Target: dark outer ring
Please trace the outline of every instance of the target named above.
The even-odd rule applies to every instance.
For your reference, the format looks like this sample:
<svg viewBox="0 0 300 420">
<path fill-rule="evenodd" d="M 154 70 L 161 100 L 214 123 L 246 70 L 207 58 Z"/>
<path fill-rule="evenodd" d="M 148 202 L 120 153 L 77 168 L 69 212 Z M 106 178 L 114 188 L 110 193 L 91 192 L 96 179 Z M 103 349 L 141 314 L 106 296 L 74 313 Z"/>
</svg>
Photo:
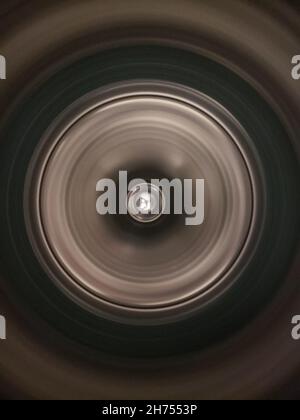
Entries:
<svg viewBox="0 0 300 420">
<path fill-rule="evenodd" d="M 126 360 L 93 353 L 91 349 L 69 340 L 36 315 L 35 304 L 28 295 L 16 292 L 18 272 L 13 267 L 15 263 L 21 264 L 14 250 L 11 262 L 4 260 L 8 248 L 16 246 L 10 241 L 1 244 L 1 310 L 10 317 L 10 341 L 1 347 L 1 373 L 2 395 L 39 398 L 123 398 L 127 399 L 146 398 L 238 398 L 299 396 L 299 344 L 290 340 L 290 317 L 299 312 L 299 296 L 300 256 L 297 252 L 298 237 L 285 268 L 277 264 L 282 274 L 280 292 L 251 323 L 236 335 L 207 352 L 198 350 L 186 356 L 152 361 Z M 159 43 L 162 38 L 169 44 L 171 38 L 179 45 L 195 50 L 215 59 L 241 75 L 261 93 L 279 115 L 291 142 L 290 152 L 295 156 L 295 167 L 286 173 L 288 179 L 298 180 L 300 148 L 299 139 L 300 122 L 299 113 L 300 97 L 295 83 L 288 79 L 290 68 L 290 58 L 297 50 L 300 37 L 298 13 L 281 0 L 257 4 L 234 1 L 201 2 L 174 0 L 174 8 L 170 9 L 168 3 L 154 0 L 150 3 L 143 0 L 131 1 L 130 17 L 125 2 L 112 0 L 115 7 L 109 12 L 112 2 L 103 8 L 104 24 L 101 30 L 92 23 L 88 25 L 89 13 L 80 14 L 80 31 L 78 27 L 78 17 L 72 18 L 72 8 L 94 8 L 95 1 L 77 2 L 39 2 L 30 0 L 19 3 L 18 9 L 14 10 L 11 2 L 5 6 L 2 28 L 6 31 L 0 42 L 3 52 L 8 58 L 11 76 L 5 84 L 1 84 L 0 108 L 2 124 L 12 111 L 8 106 L 20 99 L 20 90 L 26 87 L 25 92 L 30 92 L 40 84 L 50 68 L 53 75 L 55 62 L 63 66 L 74 59 L 69 54 L 79 56 L 87 44 L 99 45 L 99 38 L 103 44 L 122 38 L 124 43 Z M 60 12 L 66 24 L 70 15 L 70 24 L 59 28 L 63 38 L 47 44 L 48 36 L 41 36 L 37 29 L 38 19 L 48 16 L 42 27 L 49 25 L 49 34 L 60 25 Z M 288 220 L 288 229 L 299 232 L 299 191 L 293 188 L 294 220 Z M 2 147 L 6 135 L 1 131 L 1 175 L 7 175 L 9 169 L 5 160 L 8 150 Z M 208 28 L 201 21 L 208 16 L 217 24 Z M 6 206 L 1 205 L 1 216 L 6 217 Z M 7 233 L 8 228 L 1 222 L 0 230 Z M 230 27 L 227 33 L 219 31 L 226 25 Z M 258 54 L 261 50 L 265 52 L 264 60 Z M 261 262 L 268 253 L 262 251 Z M 288 381 L 292 376 L 295 380 L 289 386 Z M 35 41 L 31 45 L 29 32 Z M 1 192 L 8 189 L 1 184 Z M 25 287 L 25 279 L 18 280 Z M 257 55 L 252 54 L 255 45 Z M 29 297 L 29 305 L 23 303 Z"/>
<path fill-rule="evenodd" d="M 294 203 L 296 165 L 284 130 L 271 110 L 252 88 L 235 75 L 216 63 L 205 58 L 198 57 L 186 52 L 154 47 L 138 47 L 126 50 L 118 49 L 101 53 L 98 57 L 89 57 L 54 77 L 31 100 L 18 114 L 18 127 L 13 123 L 9 130 L 10 148 L 16 146 L 18 150 L 12 150 L 18 174 L 13 176 L 10 168 L 9 184 L 5 194 L 9 209 L 7 226 L 12 230 L 5 237 L 23 239 L 25 247 L 22 251 L 22 259 L 27 262 L 27 267 L 34 267 L 34 271 L 28 280 L 28 285 L 34 282 L 33 278 L 40 269 L 28 243 L 24 227 L 22 190 L 29 160 L 36 145 L 45 129 L 58 114 L 79 95 L 84 94 L 82 80 L 65 91 L 65 81 L 78 77 L 85 73 L 84 68 L 90 69 L 86 88 L 90 90 L 99 85 L 99 79 L 103 83 L 111 83 L 124 78 L 121 62 L 125 62 L 126 78 L 138 78 L 139 74 L 151 79 L 161 74 L 162 63 L 167 60 L 165 74 L 170 67 L 173 71 L 166 75 L 167 81 L 171 76 L 173 81 L 192 86 L 217 100 L 237 118 L 256 143 L 257 154 L 263 162 L 261 166 L 268 168 L 264 175 L 266 184 L 265 199 L 267 203 L 266 214 L 274 216 L 265 219 L 264 231 L 253 256 L 257 260 L 246 267 L 242 278 L 221 299 L 209 305 L 195 317 L 168 327 L 168 337 L 166 337 L 164 327 L 128 329 L 120 324 L 112 324 L 89 315 L 67 300 L 62 305 L 65 314 L 71 311 L 66 317 L 64 323 L 58 312 L 51 314 L 51 321 L 62 328 L 65 324 L 67 334 L 73 334 L 82 341 L 106 351 L 134 354 L 169 354 L 170 350 L 178 352 L 201 347 L 215 340 L 219 340 L 241 326 L 258 307 L 263 304 L 280 282 L 295 243 L 296 236 L 293 224 L 296 219 Z M 38 293 L 46 294 L 53 303 L 65 300 L 52 286 L 40 271 L 38 278 Z M 268 145 L 269 139 L 282 147 L 279 166 L 283 167 L 283 158 L 287 159 L 285 179 L 280 179 L 275 164 L 277 155 L 270 158 Z M 243 103 L 236 100 L 235 92 L 236 88 L 246 98 L 250 98 L 251 108 L 243 109 Z M 22 292 L 37 307 L 42 299 L 28 293 L 28 289 Z M 69 317 L 80 320 L 81 326 L 87 322 L 88 329 L 79 330 L 77 321 L 71 328 Z M 109 63 L 109 73 L 98 75 L 103 63 Z M 238 317 L 232 317 L 232 310 L 237 302 L 237 293 L 239 302 Z M 112 337 L 108 347 L 103 347 L 106 330 Z M 47 103 L 50 108 L 45 112 L 40 113 L 40 102 Z M 34 123 L 36 114 L 43 125 L 36 131 Z M 25 148 L 20 145 L 20 132 L 25 140 L 22 132 L 26 132 Z M 269 243 L 273 244 L 273 256 L 265 254 Z M 154 338 L 161 344 L 152 350 L 149 344 Z M 134 66 L 131 70 L 127 60 L 134 56 Z M 178 53 L 184 65 L 184 72 L 178 65 Z M 49 93 L 57 103 L 49 105 Z M 59 100 L 52 94 L 55 86 L 59 95 Z M 112 63 L 118 61 L 118 66 L 112 71 Z M 216 320 L 216 313 L 222 313 L 222 319 Z M 96 69 L 95 80 L 92 76 L 92 67 Z M 260 115 L 250 112 L 260 108 Z M 178 337 L 187 337 L 178 344 Z M 289 228 L 286 224 L 287 219 L 293 225 Z M 273 274 L 266 275 L 264 270 L 270 270 Z M 34 122 L 27 130 L 28 121 Z M 18 268 L 12 256 L 14 269 Z M 149 62 L 160 63 L 152 67 Z M 260 286 L 263 277 L 264 291 Z M 226 80 L 227 84 L 224 88 L 222 80 Z M 28 119 L 27 111 L 33 112 Z M 39 310 L 43 310 L 46 306 L 42 304 Z M 95 330 L 90 329 L 92 325 L 97 326 Z M 257 131 L 260 139 L 255 140 Z M 10 162 L 10 158 L 6 157 L 5 162 Z M 277 226 L 277 221 L 281 221 L 282 225 Z M 256 289 L 258 296 L 252 294 Z M 201 75 L 196 69 L 202 69 Z M 214 82 L 210 81 L 210 77 L 214 77 Z M 255 301 L 251 303 L 251 294 Z M 19 246 L 19 241 L 12 249 Z M 21 161 L 16 162 L 17 155 Z M 273 226 L 274 221 L 278 229 Z M 132 339 L 135 343 L 132 347 Z"/>
</svg>

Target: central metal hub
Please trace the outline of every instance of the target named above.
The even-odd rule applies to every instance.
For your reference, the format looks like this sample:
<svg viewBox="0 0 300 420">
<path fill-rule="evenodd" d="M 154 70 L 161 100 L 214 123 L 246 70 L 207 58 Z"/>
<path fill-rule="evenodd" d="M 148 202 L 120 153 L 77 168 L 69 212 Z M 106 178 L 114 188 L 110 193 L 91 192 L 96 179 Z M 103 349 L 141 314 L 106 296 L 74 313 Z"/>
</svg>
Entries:
<svg viewBox="0 0 300 420">
<path fill-rule="evenodd" d="M 140 183 L 135 186 L 130 190 L 128 194 L 127 207 L 129 215 L 135 220 L 142 223 L 148 223 L 153 222 L 161 217 L 163 213 L 165 205 L 165 201 L 162 192 L 158 187 L 153 184 L 149 183 Z"/>
</svg>

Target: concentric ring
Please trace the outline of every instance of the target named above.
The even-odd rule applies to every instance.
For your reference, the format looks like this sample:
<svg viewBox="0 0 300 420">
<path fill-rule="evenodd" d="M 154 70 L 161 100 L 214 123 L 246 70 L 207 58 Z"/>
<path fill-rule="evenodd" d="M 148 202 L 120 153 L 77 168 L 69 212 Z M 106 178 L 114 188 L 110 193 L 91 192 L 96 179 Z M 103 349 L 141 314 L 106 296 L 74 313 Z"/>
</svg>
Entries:
<svg viewBox="0 0 300 420">
<path fill-rule="evenodd" d="M 156 81 L 135 81 L 108 87 L 88 95 L 68 111 L 72 118 L 61 116 L 44 138 L 32 161 L 27 179 L 28 193 L 25 203 L 36 203 L 35 207 L 28 211 L 28 228 L 33 246 L 55 282 L 95 310 L 123 321 L 149 322 L 166 317 L 178 319 L 186 316 L 192 310 L 222 291 L 234 280 L 233 269 L 240 270 L 255 223 L 255 195 L 260 187 L 255 181 L 253 159 L 249 153 L 247 136 L 238 123 L 226 110 L 206 96 L 184 86 Z M 129 218 L 124 218 L 122 230 L 118 224 L 119 217 L 100 217 L 95 210 L 95 187 L 99 179 L 116 179 L 119 171 L 127 171 L 129 175 L 138 173 L 145 179 L 155 177 L 157 166 L 170 179 L 205 179 L 204 207 L 205 219 L 203 224 L 191 227 L 186 225 L 184 216 L 167 215 L 165 220 L 159 220 L 159 234 L 154 236 L 132 225 Z M 163 229 L 167 218 L 169 223 L 168 229 Z"/>
<path fill-rule="evenodd" d="M 296 249 L 299 244 L 299 90 L 291 75 L 291 57 L 299 51 L 299 15 L 284 1 L 266 2 L 173 0 L 172 4 L 158 0 L 92 0 L 68 2 L 51 0 L 42 3 L 28 0 L 17 6 L 0 6 L 3 32 L 0 42 L 1 52 L 7 58 L 9 78 L 0 85 L 1 129 L 0 177 L 1 287 L 0 299 L 1 313 L 7 317 L 9 340 L 0 345 L 1 361 L 1 393 L 11 398 L 122 399 L 241 399 L 297 395 L 299 379 L 299 346 L 291 338 L 290 320 L 299 310 L 299 254 Z M 38 224 L 35 198 L 40 166 L 37 162 L 47 162 L 47 147 L 39 150 L 41 139 L 58 140 L 79 120 L 116 95 L 92 99 L 90 94 L 116 84 L 120 85 L 137 79 L 176 83 L 202 93 L 228 110 L 225 114 L 216 107 L 211 112 L 213 123 L 223 121 L 230 138 L 237 139 L 252 185 L 253 217 L 246 243 L 226 279 L 193 302 L 176 304 L 165 317 L 163 309 L 130 309 L 100 299 L 71 278 L 67 279 L 53 252 L 47 252 Z M 138 239 L 142 247 L 150 235 L 152 243 L 176 228 L 180 218 L 163 218 L 147 227 L 124 218 L 114 218 L 109 220 L 112 231 Z M 169 176 L 158 164 L 147 168 L 147 175 Z M 189 101 L 185 90 L 179 102 L 186 105 Z M 160 97 L 169 98 L 169 93 L 160 89 Z M 200 112 L 211 109 L 205 103 Z M 142 175 L 140 168 L 132 176 Z M 35 152 L 38 160 L 31 160 Z"/>
</svg>

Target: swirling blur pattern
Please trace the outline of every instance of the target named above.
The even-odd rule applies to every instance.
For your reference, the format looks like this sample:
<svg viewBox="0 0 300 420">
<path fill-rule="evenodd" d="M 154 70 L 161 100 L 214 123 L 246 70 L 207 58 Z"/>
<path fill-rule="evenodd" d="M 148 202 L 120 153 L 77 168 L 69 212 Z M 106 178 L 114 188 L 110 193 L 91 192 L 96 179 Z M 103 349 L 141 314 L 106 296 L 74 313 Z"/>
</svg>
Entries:
<svg viewBox="0 0 300 420">
<path fill-rule="evenodd" d="M 280 399 L 300 397 L 300 344 L 291 337 L 293 315 L 300 315 L 299 198 L 300 120 L 300 81 L 292 79 L 292 57 L 300 53 L 300 11 L 295 2 L 230 0 L 111 0 L 61 1 L 14 0 L 0 5 L 0 53 L 6 60 L 7 80 L 0 80 L 0 291 L 0 314 L 6 317 L 8 338 L 0 342 L 0 393 L 3 398 L 50 399 Z M 131 178 L 204 178 L 206 182 L 206 219 L 202 226 L 186 227 L 180 215 L 167 216 L 145 226 L 126 216 L 99 217 L 95 212 L 97 179 L 108 177 L 115 179 L 120 170 L 127 170 Z"/>
</svg>

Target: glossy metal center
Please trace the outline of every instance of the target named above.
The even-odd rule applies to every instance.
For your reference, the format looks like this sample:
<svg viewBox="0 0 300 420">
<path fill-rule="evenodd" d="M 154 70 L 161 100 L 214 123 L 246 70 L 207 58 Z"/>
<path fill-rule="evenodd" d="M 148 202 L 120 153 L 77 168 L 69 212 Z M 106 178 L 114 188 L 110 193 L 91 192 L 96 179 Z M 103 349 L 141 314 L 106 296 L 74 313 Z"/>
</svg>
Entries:
<svg viewBox="0 0 300 420">
<path fill-rule="evenodd" d="M 164 198 L 162 193 L 158 187 L 153 184 L 149 183 L 141 183 L 132 188 L 128 194 L 128 199 L 127 206 L 129 215 L 135 220 L 141 223 L 149 223 L 154 221 L 160 218 L 163 213 L 164 207 Z"/>
</svg>

